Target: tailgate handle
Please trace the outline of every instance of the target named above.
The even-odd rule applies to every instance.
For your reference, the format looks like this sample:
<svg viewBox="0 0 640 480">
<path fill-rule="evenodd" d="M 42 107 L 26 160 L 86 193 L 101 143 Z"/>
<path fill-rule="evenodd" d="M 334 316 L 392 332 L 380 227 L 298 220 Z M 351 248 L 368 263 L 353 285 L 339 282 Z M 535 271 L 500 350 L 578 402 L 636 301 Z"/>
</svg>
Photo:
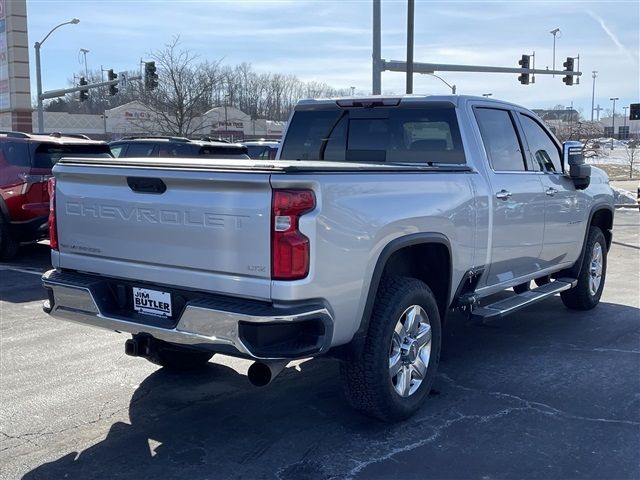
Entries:
<svg viewBox="0 0 640 480">
<path fill-rule="evenodd" d="M 156 178 L 134 177 L 127 177 L 127 183 L 130 188 L 135 192 L 141 193 L 160 194 L 164 193 L 167 188 L 165 184 L 162 179 Z"/>
</svg>

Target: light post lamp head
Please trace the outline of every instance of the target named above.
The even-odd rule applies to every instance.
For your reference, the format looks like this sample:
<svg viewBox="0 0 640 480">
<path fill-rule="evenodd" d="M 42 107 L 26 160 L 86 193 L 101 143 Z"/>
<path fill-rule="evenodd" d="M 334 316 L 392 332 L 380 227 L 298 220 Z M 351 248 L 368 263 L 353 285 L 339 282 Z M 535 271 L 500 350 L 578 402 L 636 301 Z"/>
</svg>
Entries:
<svg viewBox="0 0 640 480">
<path fill-rule="evenodd" d="M 560 29 L 558 28 L 556 28 L 552 30 L 548 33 L 550 33 L 555 36 L 559 33 L 560 33 Z"/>
<path fill-rule="evenodd" d="M 71 19 L 69 23 L 72 24 L 78 24 L 80 21 L 81 20 L 76 17 L 75 17 Z"/>
</svg>

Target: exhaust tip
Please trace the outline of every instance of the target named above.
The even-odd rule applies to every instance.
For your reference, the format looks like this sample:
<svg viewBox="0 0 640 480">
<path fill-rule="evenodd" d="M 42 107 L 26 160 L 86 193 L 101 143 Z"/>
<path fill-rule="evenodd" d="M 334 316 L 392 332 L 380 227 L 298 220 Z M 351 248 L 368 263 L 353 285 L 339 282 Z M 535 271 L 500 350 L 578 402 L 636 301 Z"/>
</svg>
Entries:
<svg viewBox="0 0 640 480">
<path fill-rule="evenodd" d="M 248 374 L 248 378 L 251 383 L 255 386 L 261 387 L 269 384 L 272 380 L 272 375 L 271 370 L 268 365 L 259 362 L 255 362 L 249 367 Z"/>
<path fill-rule="evenodd" d="M 249 367 L 247 375 L 250 382 L 252 385 L 260 387 L 265 386 L 271 383 L 280 372 L 285 368 L 288 363 L 287 361 L 279 361 L 270 363 L 256 362 Z"/>
</svg>

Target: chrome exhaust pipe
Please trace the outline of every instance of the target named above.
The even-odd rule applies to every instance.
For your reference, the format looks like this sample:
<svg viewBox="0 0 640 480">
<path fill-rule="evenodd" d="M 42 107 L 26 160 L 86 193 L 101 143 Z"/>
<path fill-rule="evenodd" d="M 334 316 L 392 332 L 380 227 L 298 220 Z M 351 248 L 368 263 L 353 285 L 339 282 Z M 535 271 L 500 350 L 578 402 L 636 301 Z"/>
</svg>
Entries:
<svg viewBox="0 0 640 480">
<path fill-rule="evenodd" d="M 289 361 L 281 361 L 263 362 L 257 361 L 249 367 L 247 375 L 251 384 L 261 387 L 269 384 L 281 373 L 284 368 L 288 365 Z"/>
</svg>

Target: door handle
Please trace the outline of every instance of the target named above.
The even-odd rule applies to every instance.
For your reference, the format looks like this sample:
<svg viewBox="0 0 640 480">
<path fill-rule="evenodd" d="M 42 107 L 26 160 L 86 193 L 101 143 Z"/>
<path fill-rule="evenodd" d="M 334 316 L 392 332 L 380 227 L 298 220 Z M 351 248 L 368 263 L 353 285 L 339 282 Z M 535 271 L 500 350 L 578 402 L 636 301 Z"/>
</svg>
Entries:
<svg viewBox="0 0 640 480">
<path fill-rule="evenodd" d="M 554 196 L 559 191 L 552 187 L 549 187 L 545 192 L 545 194 L 549 196 Z"/>
<path fill-rule="evenodd" d="M 501 200 L 508 200 L 512 195 L 512 193 L 504 189 L 499 192 L 496 193 L 496 198 L 500 199 Z"/>
</svg>

